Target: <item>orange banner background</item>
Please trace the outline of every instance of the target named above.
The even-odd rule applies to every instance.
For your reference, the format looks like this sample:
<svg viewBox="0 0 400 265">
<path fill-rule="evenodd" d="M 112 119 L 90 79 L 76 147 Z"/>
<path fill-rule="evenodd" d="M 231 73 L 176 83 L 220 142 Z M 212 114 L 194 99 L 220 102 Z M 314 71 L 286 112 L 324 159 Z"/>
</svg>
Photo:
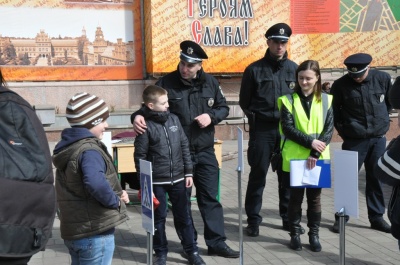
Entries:
<svg viewBox="0 0 400 265">
<path fill-rule="evenodd" d="M 184 40 L 195 40 L 192 34 L 191 27 L 194 20 L 200 21 L 203 28 L 207 26 L 214 32 L 216 27 L 230 26 L 243 28 L 244 19 L 248 21 L 249 25 L 248 45 L 236 46 L 206 46 L 201 39 L 200 44 L 205 50 L 210 58 L 203 63 L 205 70 L 212 73 L 242 73 L 248 64 L 264 56 L 267 46 L 264 35 L 266 30 L 272 25 L 279 22 L 291 23 L 291 1 L 272 0 L 266 1 L 247 0 L 251 3 L 253 18 L 222 18 L 220 8 L 213 9 L 214 17 L 205 16 L 204 18 L 199 18 L 199 0 L 193 0 L 194 6 L 194 17 L 188 17 L 188 1 L 150 0 L 145 9 L 146 23 L 145 27 L 146 51 L 147 56 L 146 61 L 147 71 L 154 74 L 170 72 L 176 69 L 179 59 L 179 43 Z M 343 61 L 350 54 L 360 52 L 370 53 L 373 57 L 372 66 L 391 66 L 399 64 L 400 49 L 398 45 L 400 38 L 400 30 L 379 30 L 377 31 L 343 33 L 293 34 L 289 43 L 289 52 L 291 59 L 298 63 L 310 59 L 319 60 L 321 68 L 344 68 Z M 227 3 L 230 1 L 218 0 L 214 1 L 219 5 L 223 2 Z M 337 28 L 337 25 L 334 27 L 319 29 L 327 31 Z M 332 1 L 321 1 L 326 4 L 325 11 Z M 332 10 L 338 16 L 339 6 Z M 309 12 L 318 12 L 318 7 L 316 9 Z M 334 3 L 341 4 L 341 2 L 335 0 Z M 236 1 L 240 4 L 244 1 Z"/>
</svg>

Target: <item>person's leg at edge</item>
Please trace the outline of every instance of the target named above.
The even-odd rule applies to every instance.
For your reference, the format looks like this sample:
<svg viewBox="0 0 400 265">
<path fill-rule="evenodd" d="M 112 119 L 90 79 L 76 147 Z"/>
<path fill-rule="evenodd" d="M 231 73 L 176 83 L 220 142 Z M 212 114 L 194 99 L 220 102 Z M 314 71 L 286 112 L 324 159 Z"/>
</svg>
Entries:
<svg viewBox="0 0 400 265">
<path fill-rule="evenodd" d="M 89 265 L 94 264 L 105 265 L 109 265 L 112 263 L 112 259 L 115 247 L 114 234 L 107 235 L 99 235 L 81 239 L 75 240 L 63 240 L 68 249 L 71 256 L 71 265 Z"/>
<path fill-rule="evenodd" d="M 301 233 L 301 228 L 300 224 L 302 215 L 302 210 L 301 206 L 303 201 L 305 188 L 290 188 L 290 197 L 288 210 L 288 214 L 290 229 L 290 234 L 291 238 L 290 241 L 290 245 L 291 249 L 298 251 L 302 250 L 302 246 L 300 237 Z M 284 175 L 287 175 L 288 178 L 290 178 L 290 173 L 285 171 Z"/>
<path fill-rule="evenodd" d="M 155 253 L 155 264 L 163 264 L 166 259 L 168 252 L 168 243 L 165 230 L 165 225 L 167 213 L 167 204 L 166 195 L 171 185 L 153 185 L 153 193 L 160 203 L 158 207 L 154 211 L 154 226 L 155 232 L 153 236 L 153 249 Z"/>
<path fill-rule="evenodd" d="M 249 176 L 245 199 L 245 209 L 247 216 L 247 223 L 248 225 L 246 229 L 247 235 L 255 237 L 259 235 L 259 226 L 262 221 L 260 213 L 262 207 L 263 193 L 265 186 L 267 174 L 270 162 L 270 157 L 275 145 L 276 137 L 276 129 L 270 128 L 272 129 L 256 130 L 250 130 L 250 136 L 247 153 L 248 155 L 248 163 L 250 167 L 250 171 Z"/>
<path fill-rule="evenodd" d="M 185 256 L 188 258 L 189 264 L 200 265 L 205 264 L 204 260 L 200 257 L 198 250 L 197 243 L 194 239 L 194 233 L 192 221 L 188 211 L 188 203 L 186 199 L 186 185 L 185 181 L 181 181 L 169 187 L 168 192 L 169 198 L 172 204 L 172 210 L 174 218 L 174 223 L 176 231 L 179 231 L 178 234 L 180 237 L 182 246 L 183 246 Z"/>
<path fill-rule="evenodd" d="M 308 221 L 307 225 L 309 228 L 309 241 L 311 250 L 315 252 L 320 252 L 322 249 L 319 239 L 319 230 L 321 219 L 321 194 L 322 188 L 306 188 L 307 204 L 307 217 Z"/>
<path fill-rule="evenodd" d="M 390 233 L 390 226 L 383 218 L 385 211 L 385 205 L 382 187 L 382 185 L 378 177 L 374 173 L 374 168 L 377 163 L 378 159 L 382 156 L 385 151 L 386 145 L 386 137 L 381 137 L 377 138 L 371 138 L 370 141 L 369 151 L 364 163 L 366 175 L 366 188 L 365 190 L 368 213 L 369 220 L 371 224 L 371 228 L 378 230 L 383 232 Z"/>
<path fill-rule="evenodd" d="M 196 154 L 197 158 L 197 164 L 195 165 L 194 176 L 194 182 L 196 189 L 197 202 L 204 224 L 204 236 L 208 250 L 209 255 L 217 255 L 229 258 L 235 258 L 239 257 L 239 252 L 233 250 L 225 243 L 226 239 L 224 228 L 224 222 L 223 207 L 217 198 L 218 192 L 219 172 L 218 163 L 213 149 L 205 150 Z"/>
<path fill-rule="evenodd" d="M 197 244 L 194 238 L 194 234 L 192 221 L 189 215 L 186 193 L 185 180 L 180 182 L 176 183 L 169 188 L 168 191 L 169 200 L 171 201 L 172 205 L 172 210 L 174 221 L 175 229 L 177 230 L 177 234 L 180 235 L 180 239 L 185 253 L 188 254 L 198 251 Z"/>
</svg>

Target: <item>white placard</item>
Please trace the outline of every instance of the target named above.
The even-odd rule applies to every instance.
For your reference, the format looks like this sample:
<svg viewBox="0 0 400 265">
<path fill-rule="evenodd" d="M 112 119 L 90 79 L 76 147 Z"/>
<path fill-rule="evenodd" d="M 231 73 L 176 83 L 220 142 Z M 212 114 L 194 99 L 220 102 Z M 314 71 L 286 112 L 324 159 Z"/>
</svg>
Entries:
<svg viewBox="0 0 400 265">
<path fill-rule="evenodd" d="M 345 214 L 353 217 L 358 218 L 359 216 L 358 189 L 358 152 L 353 151 L 339 150 L 335 150 L 334 153 L 334 207 L 336 212 L 339 212 L 343 207 L 345 210 Z"/>
<path fill-rule="evenodd" d="M 103 132 L 103 136 L 101 140 L 106 146 L 107 148 L 108 153 L 112 156 L 113 156 L 112 145 L 112 134 L 113 133 L 105 131 L 107 132 Z"/>
</svg>

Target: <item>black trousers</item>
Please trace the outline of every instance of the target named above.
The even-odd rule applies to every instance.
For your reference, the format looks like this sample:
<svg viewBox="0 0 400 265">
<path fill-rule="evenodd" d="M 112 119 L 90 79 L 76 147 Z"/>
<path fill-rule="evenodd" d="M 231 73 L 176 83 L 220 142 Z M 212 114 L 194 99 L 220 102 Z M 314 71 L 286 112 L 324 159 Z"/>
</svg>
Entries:
<svg viewBox="0 0 400 265">
<path fill-rule="evenodd" d="M 223 209 L 221 203 L 217 200 L 219 180 L 219 171 L 218 162 L 215 155 L 213 147 L 197 153 L 192 153 L 192 160 L 194 168 L 193 173 L 193 178 L 196 191 L 196 197 L 198 206 L 204 225 L 204 236 L 207 247 L 214 248 L 224 247 L 225 245 L 226 238 L 224 230 L 224 222 Z M 192 212 L 189 198 L 189 212 L 192 219 Z M 188 196 L 191 197 L 191 189 L 188 189 Z M 197 232 L 194 228 L 195 234 L 195 240 L 197 240 Z"/>
<path fill-rule="evenodd" d="M 374 171 L 374 167 L 376 166 L 378 159 L 382 156 L 385 151 L 386 145 L 386 137 L 374 137 L 376 138 L 360 139 L 344 139 L 342 146 L 342 150 L 357 151 L 358 153 L 358 169 L 360 169 L 363 163 L 365 168 L 366 174 L 366 184 L 365 193 L 368 212 L 368 217 L 370 221 L 373 221 L 374 219 L 382 217 L 385 211 L 385 206 L 384 199 L 381 182 L 380 183 L 379 177 L 375 175 Z"/>
<path fill-rule="evenodd" d="M 259 121 L 250 128 L 250 133 L 248 151 L 248 162 L 251 168 L 250 171 L 248 183 L 245 200 L 245 208 L 247 216 L 247 222 L 249 226 L 257 226 L 263 221 L 260 212 L 262 205 L 263 193 L 266 183 L 266 178 L 270 162 L 271 155 L 275 148 L 279 148 L 280 144 L 280 136 L 278 130 L 278 123 L 270 123 Z M 283 220 L 287 220 L 287 212 L 290 194 L 290 189 L 284 186 L 282 180 L 282 170 L 277 171 L 278 179 L 279 209 L 279 213 Z"/>
<path fill-rule="evenodd" d="M 153 249 L 157 255 L 168 254 L 168 243 L 166 235 L 165 226 L 167 214 L 167 200 L 166 193 L 168 197 L 172 204 L 175 229 L 180 237 L 183 248 L 186 254 L 190 254 L 198 251 L 197 243 L 194 239 L 194 233 L 192 221 L 188 211 L 187 192 L 185 181 L 181 181 L 172 185 L 153 185 L 153 191 L 160 204 L 158 208 L 155 211 L 154 221 L 155 233 L 153 237 Z"/>
</svg>

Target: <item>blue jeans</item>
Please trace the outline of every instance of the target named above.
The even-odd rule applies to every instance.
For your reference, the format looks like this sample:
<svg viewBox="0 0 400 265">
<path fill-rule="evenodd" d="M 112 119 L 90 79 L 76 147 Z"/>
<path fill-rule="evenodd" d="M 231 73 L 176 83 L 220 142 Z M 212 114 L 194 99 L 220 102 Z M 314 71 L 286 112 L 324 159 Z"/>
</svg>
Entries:
<svg viewBox="0 0 400 265">
<path fill-rule="evenodd" d="M 71 265 L 111 265 L 115 246 L 114 238 L 114 234 L 110 234 L 108 235 L 98 235 L 86 238 L 75 240 L 64 240 L 64 243 L 67 247 L 71 256 Z"/>
</svg>

